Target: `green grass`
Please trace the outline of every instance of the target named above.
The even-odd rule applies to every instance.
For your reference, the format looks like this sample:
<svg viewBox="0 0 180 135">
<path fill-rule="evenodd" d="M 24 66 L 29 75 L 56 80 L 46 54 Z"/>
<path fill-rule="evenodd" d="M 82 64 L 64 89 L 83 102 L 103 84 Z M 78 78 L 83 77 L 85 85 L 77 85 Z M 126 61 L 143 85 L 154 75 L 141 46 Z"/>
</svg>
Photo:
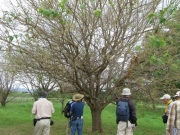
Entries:
<svg viewBox="0 0 180 135">
<path fill-rule="evenodd" d="M 8 103 L 6 107 L 0 107 L 0 134 L 3 135 L 32 135 L 34 127 L 32 122 L 33 118 L 33 115 L 31 115 L 31 110 L 33 102 L 26 102 L 22 101 L 22 102 L 17 101 L 19 102 Z M 162 122 L 161 116 L 163 111 L 163 108 L 159 109 L 155 111 L 152 110 L 146 106 L 137 106 L 137 108 L 138 126 L 136 130 L 134 130 L 134 135 L 164 135 L 165 133 L 165 126 Z M 102 119 L 103 131 L 102 135 L 116 135 L 117 125 L 115 121 L 115 105 L 111 104 L 110 104 L 103 110 L 102 115 Z M 57 102 L 53 102 L 56 111 L 53 115 L 52 119 L 53 119 L 55 123 L 51 128 L 51 135 L 65 135 L 66 125 L 66 123 L 67 119 L 61 113 L 61 104 Z M 83 131 L 83 135 L 99 135 L 101 134 L 95 133 L 91 133 L 91 116 L 89 107 L 86 104 L 84 111 L 84 120 Z"/>
</svg>

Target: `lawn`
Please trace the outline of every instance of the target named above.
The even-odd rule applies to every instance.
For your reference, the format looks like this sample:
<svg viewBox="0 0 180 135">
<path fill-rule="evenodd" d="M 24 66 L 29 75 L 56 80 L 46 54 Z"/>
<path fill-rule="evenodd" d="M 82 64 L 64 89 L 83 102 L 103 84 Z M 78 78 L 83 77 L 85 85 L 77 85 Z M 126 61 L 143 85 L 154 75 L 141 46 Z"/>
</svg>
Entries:
<svg viewBox="0 0 180 135">
<path fill-rule="evenodd" d="M 8 103 L 6 107 L 0 107 L 0 134 L 3 135 L 33 135 L 33 125 L 32 121 L 33 119 L 33 115 L 31 115 L 31 110 L 33 102 L 31 101 L 23 101 L 21 98 L 21 101 L 12 102 Z M 163 111 L 163 108 L 155 110 L 155 111 L 151 109 L 146 105 L 136 105 L 137 110 L 138 126 L 136 130 L 134 130 L 134 135 L 164 135 L 165 133 L 165 126 L 162 122 L 161 115 Z M 103 131 L 102 135 L 116 135 L 117 125 L 115 121 L 115 108 L 116 106 L 112 104 L 109 104 L 103 111 L 102 115 Z M 65 135 L 66 125 L 66 123 L 67 119 L 61 113 L 61 104 L 57 102 L 53 101 L 54 109 L 55 107 L 55 112 L 53 115 L 52 120 L 53 118 L 55 124 L 51 127 L 51 135 Z M 89 107 L 85 104 L 84 114 L 84 118 L 83 135 L 101 135 L 97 133 L 91 133 L 91 116 Z"/>
</svg>

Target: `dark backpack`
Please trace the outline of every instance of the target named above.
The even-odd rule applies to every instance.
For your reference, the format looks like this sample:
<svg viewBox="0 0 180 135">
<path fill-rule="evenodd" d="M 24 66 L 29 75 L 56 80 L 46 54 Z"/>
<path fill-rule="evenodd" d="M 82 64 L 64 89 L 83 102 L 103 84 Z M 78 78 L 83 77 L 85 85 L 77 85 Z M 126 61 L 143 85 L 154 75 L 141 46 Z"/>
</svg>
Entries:
<svg viewBox="0 0 180 135">
<path fill-rule="evenodd" d="M 75 102 L 71 101 L 69 102 L 68 102 L 64 108 L 63 112 L 65 117 L 67 117 L 67 118 L 71 117 L 70 113 L 71 105 Z"/>
<path fill-rule="evenodd" d="M 119 101 L 118 102 L 116 110 L 116 116 L 118 121 L 128 121 L 130 116 L 129 106 L 128 103 L 129 105 L 128 100 L 124 101 L 125 100 L 121 100 Z"/>
</svg>

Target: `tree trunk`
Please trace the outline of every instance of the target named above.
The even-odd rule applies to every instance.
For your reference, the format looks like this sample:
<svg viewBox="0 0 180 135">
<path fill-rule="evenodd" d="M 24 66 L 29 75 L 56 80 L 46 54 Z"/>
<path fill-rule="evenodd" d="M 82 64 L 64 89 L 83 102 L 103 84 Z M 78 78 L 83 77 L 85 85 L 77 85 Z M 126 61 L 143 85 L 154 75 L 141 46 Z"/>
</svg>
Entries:
<svg viewBox="0 0 180 135">
<path fill-rule="evenodd" d="M 2 106 L 5 107 L 6 105 L 6 101 L 8 94 L 9 93 L 4 92 L 2 93 L 1 94 L 1 101 L 0 101 Z"/>
<path fill-rule="evenodd" d="M 6 104 L 6 102 L 7 101 L 3 100 L 2 99 L 1 104 L 4 108 Z"/>
<path fill-rule="evenodd" d="M 102 129 L 102 125 L 101 118 L 102 108 L 98 108 L 98 106 L 95 107 L 97 108 L 94 108 L 90 107 L 91 111 L 92 119 L 92 132 L 97 132 L 102 133 L 103 132 Z"/>
</svg>

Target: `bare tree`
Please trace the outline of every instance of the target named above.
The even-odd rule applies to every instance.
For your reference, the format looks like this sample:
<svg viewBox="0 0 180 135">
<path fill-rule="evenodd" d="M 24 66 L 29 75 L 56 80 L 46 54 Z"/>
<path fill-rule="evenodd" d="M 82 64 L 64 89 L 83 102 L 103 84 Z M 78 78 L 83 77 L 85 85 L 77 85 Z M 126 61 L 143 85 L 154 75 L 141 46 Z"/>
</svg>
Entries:
<svg viewBox="0 0 180 135">
<path fill-rule="evenodd" d="M 0 20 L 1 30 L 0 40 L 11 49 L 11 53 L 8 58 L 16 67 L 18 71 L 22 71 L 39 74 L 42 71 L 46 72 L 46 75 L 50 75 L 54 80 L 68 83 L 74 87 L 75 91 L 85 95 L 85 99 L 91 110 L 92 116 L 92 131 L 102 132 L 101 113 L 104 108 L 116 98 L 119 91 L 124 85 L 124 81 L 129 77 L 136 59 L 136 54 L 135 49 L 137 41 L 141 38 L 146 31 L 151 29 L 147 18 L 149 14 L 155 12 L 158 6 L 163 1 L 159 0 L 142 0 L 138 1 L 124 0 L 99 0 L 95 1 L 73 0 L 63 0 L 59 2 L 56 0 L 41 0 L 37 1 L 31 0 L 17 0 L 14 6 L 12 2 L 9 6 L 10 11 L 3 12 L 3 18 Z M 105 95 L 101 96 L 101 95 L 103 90 Z M 178 1 L 173 0 L 173 4 Z"/>
<path fill-rule="evenodd" d="M 52 92 L 54 90 L 59 90 L 59 86 L 57 82 L 50 76 L 48 76 L 42 72 L 40 72 L 36 74 L 30 73 L 22 73 L 18 80 L 21 84 L 24 87 L 28 90 L 32 97 L 36 100 L 38 99 L 38 92 L 43 90 L 47 92 L 48 93 Z"/>
<path fill-rule="evenodd" d="M 0 101 L 2 106 L 5 106 L 8 101 L 9 101 L 11 100 L 7 100 L 8 96 L 13 88 L 14 90 L 18 89 L 16 88 L 16 84 L 14 84 L 15 80 L 14 78 L 15 76 L 14 74 L 4 70 L 5 71 L 1 71 L 0 74 Z"/>
</svg>

